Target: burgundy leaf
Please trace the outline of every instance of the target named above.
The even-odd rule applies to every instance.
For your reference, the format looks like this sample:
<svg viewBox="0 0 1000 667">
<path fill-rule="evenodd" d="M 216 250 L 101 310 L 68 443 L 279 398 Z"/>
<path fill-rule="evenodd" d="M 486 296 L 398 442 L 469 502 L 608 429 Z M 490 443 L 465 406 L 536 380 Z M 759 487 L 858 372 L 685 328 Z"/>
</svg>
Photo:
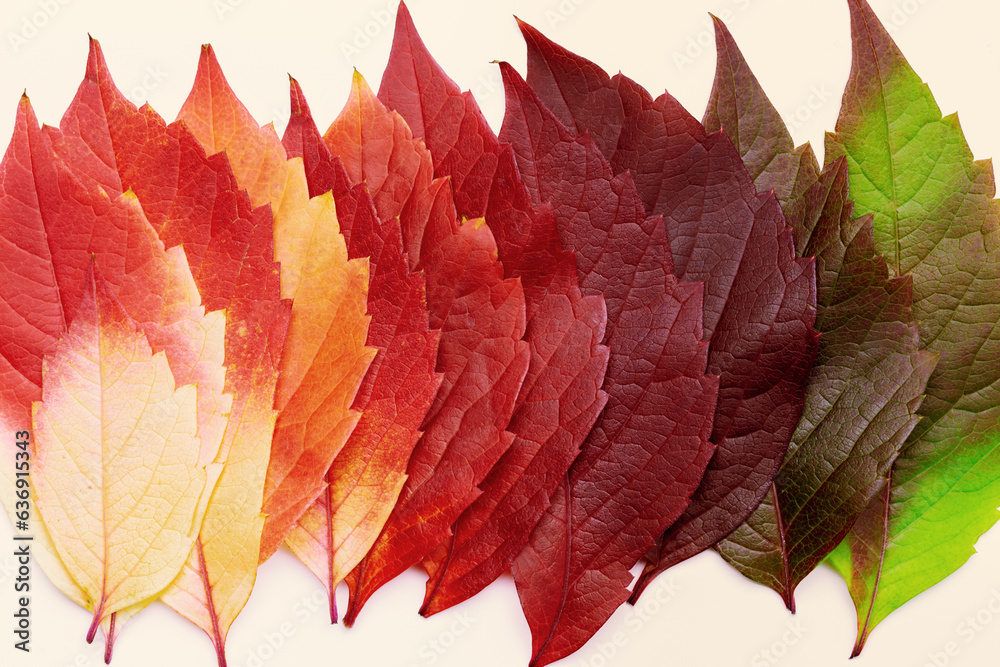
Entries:
<svg viewBox="0 0 1000 667">
<path fill-rule="evenodd" d="M 529 49 L 528 81 L 546 105 L 552 105 L 576 132 L 587 132 L 604 151 L 614 173 L 631 172 L 648 213 L 662 215 L 672 252 L 674 272 L 680 280 L 705 281 L 705 339 L 711 342 L 709 372 L 720 374 L 719 400 L 711 440 L 719 446 L 687 511 L 667 532 L 649 569 L 635 589 L 638 596 L 653 574 L 696 554 L 724 538 L 750 515 L 770 488 L 802 410 L 805 387 L 817 350 L 815 269 L 812 259 L 796 259 L 792 236 L 773 193 L 759 194 L 730 140 L 721 132 L 710 133 L 667 92 L 654 100 L 643 88 L 623 75 L 608 77 L 598 66 L 552 43 L 531 27 L 521 24 Z"/>
<path fill-rule="evenodd" d="M 551 201 L 562 242 L 577 252 L 578 272 L 584 293 L 604 293 L 609 313 L 606 343 L 612 353 L 604 386 L 610 399 L 526 548 L 515 562 L 514 577 L 533 636 L 533 665 L 544 665 L 570 654 L 590 638 L 629 595 L 630 569 L 687 507 L 716 446 L 709 440 L 719 381 L 705 372 L 709 345 L 703 341 L 703 285 L 680 281 L 672 275 L 670 250 L 660 216 L 647 217 L 629 173 L 615 175 L 589 136 L 575 137 L 543 105 L 512 68 L 502 63 L 508 105 L 500 140 L 512 144 L 520 170 L 535 201 Z"/>
</svg>

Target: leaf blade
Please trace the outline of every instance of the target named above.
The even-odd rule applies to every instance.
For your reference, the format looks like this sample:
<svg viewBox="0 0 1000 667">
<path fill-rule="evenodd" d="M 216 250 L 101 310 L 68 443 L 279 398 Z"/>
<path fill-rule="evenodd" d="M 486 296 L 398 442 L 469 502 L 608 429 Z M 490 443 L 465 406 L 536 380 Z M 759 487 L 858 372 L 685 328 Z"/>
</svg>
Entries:
<svg viewBox="0 0 1000 667">
<path fill-rule="evenodd" d="M 423 434 L 407 465 L 407 478 L 397 504 L 373 548 L 348 579 L 351 595 L 345 623 L 352 624 L 368 598 L 382 585 L 421 560 L 450 537 L 450 527 L 480 494 L 479 486 L 509 447 L 513 437 L 507 430 L 529 363 L 530 352 L 523 340 L 526 322 L 524 289 L 518 280 L 506 278 L 497 256 L 497 244 L 489 228 L 479 220 L 458 220 L 448 179 L 431 179 L 431 156 L 400 115 L 385 108 L 359 76 L 351 103 L 360 108 L 361 127 L 354 131 L 340 133 L 337 120 L 325 136 L 333 154 L 364 155 L 365 159 L 345 164 L 352 179 L 367 179 L 370 172 L 390 195 L 377 199 L 392 206 L 378 213 L 382 217 L 399 210 L 405 248 L 420 253 L 410 260 L 425 274 L 431 327 L 442 329 L 436 370 L 443 375 L 442 385 L 424 421 Z M 358 149 L 356 142 L 372 135 L 366 128 L 381 125 L 392 128 L 392 144 Z M 389 170 L 392 164 L 411 164 L 409 171 Z"/>
<path fill-rule="evenodd" d="M 310 198 L 301 159 L 289 160 L 272 126 L 259 127 L 231 89 L 210 46 L 202 49 L 194 86 L 178 116 L 207 152 L 226 151 L 238 184 L 248 190 L 253 205 L 270 204 L 274 213 L 274 260 L 280 263 L 281 297 L 293 301 L 275 392 L 275 408 L 279 411 L 264 492 L 264 510 L 267 515 L 261 549 L 261 561 L 270 557 L 293 529 L 298 519 L 323 491 L 325 474 L 357 423 L 360 413 L 353 409 L 354 399 L 376 350 L 365 346 L 369 320 L 366 311 L 368 268 L 366 260 L 349 260 L 343 236 L 339 230 L 332 196 Z"/>
<path fill-rule="evenodd" d="M 380 220 L 365 183 L 351 187 L 348 174 L 338 159 L 332 156 L 317 129 L 298 83 L 291 79 L 292 116 L 282 140 L 290 156 L 303 158 L 311 195 L 332 191 L 351 259 L 370 256 L 371 278 L 367 308 L 372 317 L 367 344 L 381 350 L 366 375 L 355 402 L 366 405 L 358 424 L 327 474 L 328 489 L 300 520 L 285 542 L 328 587 L 332 616 L 335 621 L 334 589 L 367 553 L 386 523 L 404 485 L 407 461 L 421 434 L 420 427 L 442 381 L 435 368 L 440 332 L 429 328 L 424 274 L 409 271 L 398 219 Z M 349 102 L 342 115 L 350 116 L 353 105 Z"/>
<path fill-rule="evenodd" d="M 803 412 L 770 493 L 749 519 L 715 547 L 723 557 L 748 578 L 773 587 L 794 610 L 794 588 L 834 548 L 882 484 L 909 431 L 916 425 L 915 411 L 936 355 L 919 351 L 918 332 L 912 316 L 912 284 L 909 277 L 891 278 L 885 260 L 875 252 L 871 218 L 854 218 L 848 192 L 847 163 L 838 160 L 821 173 L 809 145 L 795 148 L 790 135 L 748 66 L 728 29 L 716 18 L 715 25 L 719 56 L 715 83 L 706 116 L 706 127 L 723 130 L 738 140 L 741 156 L 760 190 L 774 188 L 792 227 L 798 255 L 817 257 L 817 328 L 822 331 L 817 358 L 807 386 Z"/>
<path fill-rule="evenodd" d="M 611 356 L 604 385 L 609 400 L 524 551 L 515 559 L 514 578 L 532 633 L 532 665 L 543 665 L 571 654 L 593 635 L 629 595 L 630 567 L 653 546 L 660 534 L 683 513 L 700 482 L 715 448 L 709 439 L 718 390 L 718 379 L 707 374 L 708 344 L 703 341 L 703 285 L 681 282 L 673 276 L 666 232 L 659 217 L 647 217 L 635 185 L 627 173 L 615 176 L 589 136 L 575 137 L 549 112 L 509 65 L 501 64 L 507 95 L 507 111 L 500 137 L 511 144 L 534 200 L 552 202 L 562 242 L 577 253 L 577 272 L 585 293 L 604 293 L 609 321 L 605 341 Z"/>
<path fill-rule="evenodd" d="M 723 133 L 710 133 L 667 92 L 655 99 L 635 82 L 620 74 L 610 77 L 595 64 L 551 42 L 523 21 L 519 26 L 528 46 L 528 82 L 546 104 L 558 109 L 578 132 L 586 132 L 603 151 L 615 174 L 631 173 L 648 214 L 662 214 L 671 248 L 674 274 L 681 280 L 706 283 L 704 337 L 711 342 L 709 371 L 720 376 L 719 398 L 712 438 L 718 447 L 690 507 L 665 534 L 654 563 L 636 586 L 636 597 L 655 574 L 714 545 L 746 519 L 766 493 L 784 455 L 801 410 L 806 381 L 816 353 L 814 270 L 809 259 L 795 258 L 791 233 L 773 195 L 758 194 L 735 148 Z"/>
<path fill-rule="evenodd" d="M 98 41 L 91 39 L 86 75 L 63 119 L 60 134 L 50 133 L 58 151 L 79 178 L 111 194 L 134 190 L 150 223 L 171 253 L 183 247 L 204 305 L 211 310 L 225 309 L 225 392 L 233 397 L 229 420 L 214 462 L 224 465 L 213 493 L 196 547 L 180 575 L 162 596 L 162 600 L 204 630 L 212 640 L 222 663 L 226 632 L 249 597 L 254 584 L 261 537 L 261 508 L 264 479 L 276 415 L 272 409 L 278 362 L 287 331 L 290 304 L 280 299 L 277 268 L 273 262 L 272 216 L 266 208 L 252 209 L 247 194 L 240 192 L 225 155 L 208 156 L 182 123 L 168 124 L 148 106 L 138 110 L 114 85 Z M 121 631 L 129 613 L 118 613 L 115 634 Z M 113 635 L 108 641 L 106 657 L 110 657 Z"/>
</svg>

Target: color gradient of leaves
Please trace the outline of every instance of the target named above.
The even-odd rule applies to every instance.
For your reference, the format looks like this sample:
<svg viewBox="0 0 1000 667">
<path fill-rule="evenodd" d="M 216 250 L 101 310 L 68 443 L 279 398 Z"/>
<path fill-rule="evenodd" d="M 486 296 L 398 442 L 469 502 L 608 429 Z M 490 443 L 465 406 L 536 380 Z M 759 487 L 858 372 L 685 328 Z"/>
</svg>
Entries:
<svg viewBox="0 0 1000 667">
<path fill-rule="evenodd" d="M 551 210 L 534 208 L 520 179 L 511 148 L 501 145 L 470 94 L 462 92 L 433 59 L 417 33 L 405 4 L 400 5 L 391 55 L 378 96 L 389 107 L 399 112 L 428 146 L 434 161 L 434 176 L 451 178 L 460 215 L 485 218 L 495 238 L 506 278 L 519 277 L 525 292 L 527 324 L 524 338 L 532 354 L 508 430 L 516 436 L 508 450 L 480 486 L 482 493 L 451 528 L 455 536 L 422 561 L 429 575 L 422 614 L 431 615 L 476 594 L 509 569 L 541 517 L 608 397 L 602 388 L 609 352 L 604 344 L 606 313 L 601 294 L 582 295 L 577 277 L 575 256 L 563 248 Z"/>
<path fill-rule="evenodd" d="M 19 466 L 1 466 L 0 499 L 53 585 L 92 614 L 88 642 L 103 629 L 106 661 L 129 619 L 159 599 L 205 631 L 225 667 L 227 634 L 252 593 L 258 566 L 285 543 L 327 587 L 332 621 L 339 582 L 349 587 L 348 626 L 379 588 L 418 562 L 428 574 L 422 616 L 460 604 L 510 570 L 532 635 L 530 667 L 566 658 L 586 643 L 626 599 L 635 602 L 656 574 L 711 546 L 744 575 L 777 591 L 793 612 L 796 586 L 825 558 L 846 579 L 859 616 L 855 656 L 882 619 L 965 563 L 977 538 L 1000 517 L 1000 216 L 991 163 L 974 160 L 955 116 L 945 116 L 864 0 L 849 0 L 853 48 L 852 70 L 822 170 L 808 145 L 797 147 L 722 22 L 714 18 L 719 58 L 711 98 L 701 123 L 667 92 L 656 98 L 623 74 L 614 76 L 517 21 L 528 48 L 526 79 L 500 61 L 507 111 L 498 137 L 474 100 L 435 62 L 401 3 L 390 56 L 377 97 L 356 71 L 344 110 L 321 136 L 298 83 L 291 79 L 291 117 L 284 138 L 256 122 L 229 85 L 210 46 L 203 46 L 193 87 L 174 123 L 130 102 L 114 84 L 98 42 L 91 40 L 85 76 L 58 127 L 39 126 L 26 95 L 18 104 L 13 136 L 0 164 L 0 428 L 17 435 L 2 448 Z M 646 568 L 632 587 L 631 568 L 645 557 Z"/>
<path fill-rule="evenodd" d="M 526 547 L 514 563 L 514 577 L 533 639 L 531 666 L 545 665 L 572 653 L 594 634 L 629 595 L 630 568 L 653 546 L 660 534 L 685 511 L 716 447 L 709 440 L 718 391 L 718 378 L 707 374 L 708 343 L 703 340 L 703 289 L 700 283 L 679 282 L 673 275 L 668 242 L 660 216 L 647 216 L 629 173 L 614 175 L 590 137 L 575 137 L 542 104 L 511 67 L 501 63 L 508 103 L 500 140 L 511 143 L 524 181 L 536 201 L 551 201 L 562 241 L 576 251 L 581 287 L 589 293 L 604 293 L 608 315 L 606 342 L 611 356 L 604 385 L 609 400 Z"/>
<path fill-rule="evenodd" d="M 848 193 L 847 163 L 839 159 L 821 173 L 809 144 L 796 150 L 790 135 L 743 58 L 729 30 L 718 20 L 714 21 L 719 56 L 714 86 L 705 121 L 706 128 L 721 129 L 736 140 L 737 147 L 759 190 L 774 189 L 794 229 L 798 256 L 816 256 L 818 299 L 817 327 L 823 334 L 807 390 L 803 414 L 770 493 L 747 521 L 715 547 L 742 574 L 779 592 L 790 609 L 794 609 L 794 589 L 840 541 L 880 487 L 903 442 L 918 420 L 915 412 L 937 355 L 919 351 L 918 329 L 912 322 L 912 282 L 909 275 L 891 279 L 883 256 L 875 254 L 871 216 L 853 218 Z"/>
<path fill-rule="evenodd" d="M 111 288 L 133 321 L 147 334 L 154 351 L 165 351 L 175 378 L 184 384 L 198 383 L 198 422 L 202 466 L 218 462 L 232 397 L 224 392 L 223 348 L 226 322 L 223 312 L 205 313 L 182 248 L 174 247 L 166 252 L 132 192 L 118 193 L 87 189 L 67 163 L 58 159 L 56 149 L 72 141 L 72 136 L 50 127 L 39 129 L 25 97 L 19 107 L 18 128 L 4 161 L 4 184 L 5 218 L 18 221 L 11 229 L 17 242 L 42 252 L 53 280 L 49 291 L 62 310 L 60 320 L 46 322 L 48 336 L 55 336 L 75 317 L 88 264 L 93 256 L 103 266 Z M 37 551 L 42 565 L 64 592 L 79 603 L 87 604 L 73 580 L 58 573 L 63 564 L 51 557 L 47 534 L 42 530 Z M 219 475 L 219 465 L 211 465 L 212 475 L 205 498 L 206 503 Z M 132 609 L 116 610 L 122 622 L 142 607 L 145 602 Z M 29 340 L 19 332 L 9 339 L 14 346 L 24 345 Z M 36 284 L 26 289 L 40 296 L 44 293 Z M 114 636 L 109 635 L 106 651 L 109 658 Z M 18 316 L 16 310 L 7 317 L 32 318 L 30 313 Z M 92 61 L 100 55 L 93 44 Z M 15 283 L 14 290 L 26 288 Z"/>
<path fill-rule="evenodd" d="M 816 354 L 817 336 L 813 329 L 816 299 L 815 270 L 811 260 L 795 258 L 792 235 L 773 194 L 758 194 L 731 141 L 721 132 L 710 133 L 667 92 L 654 100 L 644 89 L 621 74 L 611 78 L 598 66 L 552 43 L 530 26 L 519 23 L 528 46 L 528 84 L 563 123 L 578 134 L 589 133 L 616 173 L 630 172 L 648 213 L 662 215 L 672 252 L 674 273 L 680 280 L 705 282 L 704 340 L 711 342 L 708 371 L 720 376 L 719 398 L 711 440 L 718 448 L 688 509 L 667 531 L 634 593 L 637 597 L 655 574 L 717 543 L 748 517 L 769 489 L 801 413 L 805 385 Z"/>
<path fill-rule="evenodd" d="M 184 245 L 199 290 L 208 309 L 226 309 L 225 356 L 226 375 L 225 390 L 234 397 L 229 422 L 216 461 L 225 464 L 206 514 L 201 534 L 181 575 L 161 598 L 209 634 L 223 663 L 226 632 L 251 594 L 260 550 L 263 483 L 276 416 L 273 407 L 279 360 L 288 325 L 290 303 L 281 301 L 277 267 L 273 262 L 271 214 L 266 208 L 252 209 L 246 193 L 239 190 L 225 156 L 208 156 L 181 122 L 169 125 L 147 105 L 137 110 L 114 85 L 97 41 L 92 40 L 86 76 L 64 117 L 56 147 L 81 180 L 90 181 L 110 194 L 131 188 L 138 197 L 149 220 L 167 246 Z"/>
<path fill-rule="evenodd" d="M 275 405 L 278 415 L 264 492 L 264 511 L 267 516 L 261 548 L 262 561 L 274 553 L 326 487 L 326 473 L 361 417 L 352 405 L 376 350 L 365 346 L 369 321 L 366 311 L 369 271 L 365 259 L 349 260 L 345 240 L 340 233 L 332 194 L 310 199 L 301 159 L 289 160 L 272 126 L 259 127 L 231 89 L 210 47 L 203 47 L 194 86 L 178 115 L 209 154 L 225 150 L 239 186 L 246 188 L 254 205 L 270 204 L 274 215 L 274 252 L 281 271 L 281 297 L 293 299 L 291 317 L 275 391 Z"/>
<path fill-rule="evenodd" d="M 356 77 L 349 106 L 357 112 L 341 115 L 323 137 L 333 155 L 340 157 L 352 181 L 368 183 L 380 218 L 400 216 L 404 247 L 420 252 L 415 267 L 425 273 L 431 327 L 442 329 L 436 369 L 443 375 L 442 384 L 423 424 L 424 432 L 409 461 L 406 480 L 396 506 L 371 550 L 347 580 L 352 593 L 344 622 L 352 625 L 365 602 L 376 590 L 450 538 L 450 527 L 481 493 L 479 486 L 513 442 L 507 429 L 531 356 L 525 341 L 525 296 L 519 280 L 505 279 L 492 233 L 480 220 L 458 222 L 448 179 L 431 180 L 431 157 L 421 141 L 414 138 L 402 116 L 385 108 L 360 77 Z"/>
<path fill-rule="evenodd" d="M 290 547 L 328 587 L 332 621 L 337 621 L 334 593 L 338 583 L 362 560 L 380 533 L 393 508 L 405 482 L 408 459 L 420 435 L 420 427 L 442 381 L 435 369 L 440 332 L 430 329 L 423 273 L 409 271 L 397 217 L 380 221 L 366 183 L 353 186 L 339 158 L 334 158 L 318 131 L 298 83 L 291 80 L 291 118 L 282 141 L 290 156 L 302 157 L 312 196 L 331 191 L 351 259 L 368 257 L 370 269 L 369 308 L 372 317 L 367 344 L 380 350 L 359 390 L 356 403 L 366 406 L 358 424 L 327 474 L 328 489 L 303 516 L 286 541 Z M 364 81 L 356 74 L 351 99 L 340 118 L 357 117 L 358 92 Z"/>
</svg>

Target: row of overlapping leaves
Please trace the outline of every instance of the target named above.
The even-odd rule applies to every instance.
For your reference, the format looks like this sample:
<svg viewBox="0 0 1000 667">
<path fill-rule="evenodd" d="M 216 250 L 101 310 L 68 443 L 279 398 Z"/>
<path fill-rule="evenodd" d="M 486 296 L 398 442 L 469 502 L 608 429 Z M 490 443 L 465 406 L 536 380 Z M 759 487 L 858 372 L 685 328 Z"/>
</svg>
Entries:
<svg viewBox="0 0 1000 667">
<path fill-rule="evenodd" d="M 209 633 L 222 665 L 226 633 L 250 594 L 258 565 L 285 543 L 330 589 L 348 583 L 348 625 L 378 588 L 418 562 L 429 573 L 423 615 L 461 603 L 510 570 L 533 636 L 533 666 L 570 655 L 659 572 L 713 545 L 741 573 L 778 591 L 792 609 L 795 586 L 826 557 L 845 576 L 859 611 L 858 652 L 871 629 L 887 614 L 961 565 L 1000 504 L 1000 355 L 997 211 L 990 165 L 974 161 L 954 117 L 945 118 L 863 0 L 850 0 L 855 58 L 836 133 L 829 135 L 822 170 L 808 146 L 796 148 L 723 25 L 717 22 L 718 72 L 708 111 L 700 123 L 667 93 L 655 99 L 624 75 L 612 76 L 521 24 L 529 48 L 527 81 L 501 62 L 508 107 L 499 137 L 426 51 L 402 5 L 390 59 L 377 97 L 356 74 L 345 110 L 321 137 L 295 81 L 285 137 L 258 126 L 228 86 L 210 48 L 203 49 L 194 88 L 174 124 L 130 103 L 115 87 L 94 41 L 85 79 L 59 127 L 39 127 L 26 97 L 0 171 L 0 369 L 4 431 L 31 430 L 37 558 L 60 590 L 94 613 L 90 639 L 103 626 L 108 654 L 127 618 L 160 599 Z M 644 558 L 648 565 L 630 593 L 630 568 Z M 15 484 L 9 479 L 4 503 L 15 508 Z"/>
</svg>

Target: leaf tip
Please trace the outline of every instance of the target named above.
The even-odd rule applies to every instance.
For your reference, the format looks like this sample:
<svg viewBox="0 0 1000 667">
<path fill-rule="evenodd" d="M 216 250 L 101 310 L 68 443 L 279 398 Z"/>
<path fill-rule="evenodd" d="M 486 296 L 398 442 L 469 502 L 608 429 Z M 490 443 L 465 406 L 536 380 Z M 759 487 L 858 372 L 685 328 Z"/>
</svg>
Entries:
<svg viewBox="0 0 1000 667">
<path fill-rule="evenodd" d="M 372 98 L 374 95 L 367 81 L 357 68 L 355 68 L 352 77 L 352 87 L 359 95 L 363 99 Z"/>
<path fill-rule="evenodd" d="M 290 101 L 291 105 L 290 112 L 293 117 L 298 116 L 311 118 L 311 112 L 300 83 L 289 73 Z"/>
<path fill-rule="evenodd" d="M 537 40 L 547 41 L 544 37 L 535 27 L 515 16 L 515 18 L 518 27 L 524 38 L 529 42 Z"/>
<path fill-rule="evenodd" d="M 397 19 L 402 16 L 410 17 L 409 11 L 405 1 L 401 0 L 398 7 L 397 15 Z"/>
<path fill-rule="evenodd" d="M 88 57 L 85 79 L 91 82 L 98 82 L 100 74 L 107 71 L 107 67 L 99 41 L 88 33 L 89 46 Z"/>
</svg>

